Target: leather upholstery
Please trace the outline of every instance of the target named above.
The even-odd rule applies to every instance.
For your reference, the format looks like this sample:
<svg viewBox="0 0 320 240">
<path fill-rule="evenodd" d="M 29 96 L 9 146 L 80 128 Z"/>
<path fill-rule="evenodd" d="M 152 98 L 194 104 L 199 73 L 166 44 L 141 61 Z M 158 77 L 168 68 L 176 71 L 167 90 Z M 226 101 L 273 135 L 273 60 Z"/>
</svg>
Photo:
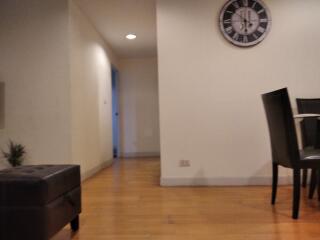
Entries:
<svg viewBox="0 0 320 240">
<path fill-rule="evenodd" d="M 315 149 L 312 147 L 308 147 L 300 151 L 301 160 L 303 161 L 306 160 L 312 160 L 312 159 L 316 160 L 320 160 L 320 149 Z"/>
<path fill-rule="evenodd" d="M 73 165 L 43 165 L 39 166 L 24 166 L 0 171 L 0 240 L 18 240 L 22 239 L 39 240 L 47 240 L 55 234 L 68 223 L 77 218 L 81 211 L 81 196 L 80 173 L 80 167 Z"/>
<path fill-rule="evenodd" d="M 272 189 L 271 204 L 275 204 L 277 192 L 278 178 L 278 167 L 282 166 L 293 169 L 293 193 L 292 216 L 293 219 L 298 219 L 299 215 L 300 197 L 301 175 L 301 169 L 306 169 L 310 168 L 314 170 L 313 173 L 320 170 L 320 155 L 316 152 L 310 152 L 306 150 L 302 152 L 299 151 L 297 137 L 293 115 L 288 93 L 287 89 L 285 88 L 268 93 L 262 95 L 265 110 L 268 123 L 270 138 L 271 142 L 272 156 L 273 163 L 272 164 Z M 312 179 L 317 176 L 314 173 Z M 315 184 L 315 181 L 311 182 Z"/>
<path fill-rule="evenodd" d="M 318 123 L 319 125 L 318 119 L 314 118 L 310 118 L 308 119 L 304 119 L 301 123 L 302 143 L 304 148 L 307 147 L 320 147 L 319 144 L 317 137 L 317 134 L 319 134 Z M 320 99 L 303 99 L 300 98 L 296 99 L 299 114 L 310 113 L 316 113 L 320 114 Z"/>
<path fill-rule="evenodd" d="M 264 94 L 262 96 L 268 124 L 272 150 L 273 162 L 283 166 L 292 168 L 297 165 L 300 159 L 296 131 L 291 106 L 288 94 L 287 89 L 281 89 L 276 91 Z"/>
<path fill-rule="evenodd" d="M 300 166 L 301 168 L 306 169 L 310 168 L 314 169 L 318 169 L 320 165 L 320 149 L 315 149 L 312 147 L 308 147 L 300 151 L 300 159 L 301 157 Z"/>
<path fill-rule="evenodd" d="M 288 168 L 300 168 L 304 169 L 311 168 L 320 168 L 320 151 L 311 148 L 307 148 L 302 151 L 299 151 L 295 126 L 291 106 L 287 89 L 281 89 L 276 91 L 264 94 L 262 96 L 267 118 L 269 129 L 273 158 L 273 162 Z"/>
<path fill-rule="evenodd" d="M 76 187 L 80 185 L 80 175 L 79 166 L 67 165 L 43 165 L 39 166 L 22 166 L 0 171 L 0 206 L 17 206 L 21 205 L 25 206 L 30 205 L 44 205 Z"/>
</svg>

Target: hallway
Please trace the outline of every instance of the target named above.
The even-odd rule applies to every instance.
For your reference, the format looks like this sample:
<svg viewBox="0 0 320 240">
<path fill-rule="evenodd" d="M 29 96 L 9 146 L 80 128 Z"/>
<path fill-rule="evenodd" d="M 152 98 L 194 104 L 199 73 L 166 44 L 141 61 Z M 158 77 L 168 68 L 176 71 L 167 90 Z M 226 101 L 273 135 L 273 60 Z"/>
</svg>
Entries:
<svg viewBox="0 0 320 240">
<path fill-rule="evenodd" d="M 81 216 L 81 222 L 80 231 L 71 237 L 68 226 L 56 236 L 54 240 L 80 239 L 85 240 L 163 240 L 209 240 L 216 239 L 237 240 L 302 239 L 306 240 L 319 238 L 320 231 L 319 227 L 320 215 L 319 205 L 316 199 L 307 202 L 307 192 L 303 191 L 302 196 L 301 217 L 298 222 L 290 219 L 291 209 L 291 187 L 283 187 L 279 188 L 278 202 L 273 210 L 269 202 L 270 194 L 270 187 L 185 187 L 163 188 L 159 187 L 160 161 L 156 158 L 142 158 L 138 159 L 124 159 L 116 160 L 113 166 L 104 170 L 92 178 L 83 183 L 83 212 Z"/>
</svg>

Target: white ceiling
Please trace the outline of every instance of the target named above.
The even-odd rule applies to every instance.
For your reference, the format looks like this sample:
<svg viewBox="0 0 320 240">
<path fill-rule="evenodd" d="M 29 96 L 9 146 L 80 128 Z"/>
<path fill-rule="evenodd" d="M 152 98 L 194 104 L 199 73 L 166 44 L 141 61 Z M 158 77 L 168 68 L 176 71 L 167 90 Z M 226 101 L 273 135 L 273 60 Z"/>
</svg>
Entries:
<svg viewBox="0 0 320 240">
<path fill-rule="evenodd" d="M 156 56 L 157 52 L 156 35 L 156 0 L 75 0 L 83 11 L 109 44 L 115 53 L 117 55 L 121 58 L 145 57 L 152 56 Z M 137 39 L 129 41 L 124 37 L 129 33 L 133 33 L 137 35 Z"/>
</svg>

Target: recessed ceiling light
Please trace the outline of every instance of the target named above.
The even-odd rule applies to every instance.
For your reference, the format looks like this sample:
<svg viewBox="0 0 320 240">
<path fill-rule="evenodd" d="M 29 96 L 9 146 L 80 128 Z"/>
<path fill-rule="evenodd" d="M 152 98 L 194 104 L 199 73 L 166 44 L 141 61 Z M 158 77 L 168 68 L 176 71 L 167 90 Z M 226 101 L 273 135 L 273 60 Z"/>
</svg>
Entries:
<svg viewBox="0 0 320 240">
<path fill-rule="evenodd" d="M 136 39 L 137 36 L 134 34 L 129 34 L 125 36 L 127 37 L 126 38 L 130 40 Z"/>
</svg>

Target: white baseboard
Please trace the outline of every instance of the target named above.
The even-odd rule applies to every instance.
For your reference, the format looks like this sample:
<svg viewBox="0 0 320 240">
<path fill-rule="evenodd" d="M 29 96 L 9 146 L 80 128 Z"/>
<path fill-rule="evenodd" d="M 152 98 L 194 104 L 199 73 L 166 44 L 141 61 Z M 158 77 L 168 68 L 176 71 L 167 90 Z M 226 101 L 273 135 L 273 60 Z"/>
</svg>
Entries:
<svg viewBox="0 0 320 240">
<path fill-rule="evenodd" d="M 160 153 L 158 152 L 134 152 L 130 153 L 120 153 L 120 157 L 127 158 L 148 157 L 160 157 Z"/>
<path fill-rule="evenodd" d="M 81 181 L 84 181 L 89 178 L 93 176 L 97 173 L 103 169 L 108 167 L 112 165 L 113 163 L 113 159 L 109 159 L 111 160 L 104 162 L 97 166 L 89 170 L 88 170 L 81 174 Z"/>
<path fill-rule="evenodd" d="M 267 186 L 271 185 L 272 181 L 272 177 L 263 177 L 241 178 L 174 178 L 168 177 L 170 178 L 164 178 L 162 176 L 160 182 L 161 186 L 168 186 L 166 187 L 175 186 L 256 186 Z M 292 181 L 290 177 L 285 176 L 281 176 L 278 180 L 279 185 L 285 185 L 292 184 Z"/>
</svg>

